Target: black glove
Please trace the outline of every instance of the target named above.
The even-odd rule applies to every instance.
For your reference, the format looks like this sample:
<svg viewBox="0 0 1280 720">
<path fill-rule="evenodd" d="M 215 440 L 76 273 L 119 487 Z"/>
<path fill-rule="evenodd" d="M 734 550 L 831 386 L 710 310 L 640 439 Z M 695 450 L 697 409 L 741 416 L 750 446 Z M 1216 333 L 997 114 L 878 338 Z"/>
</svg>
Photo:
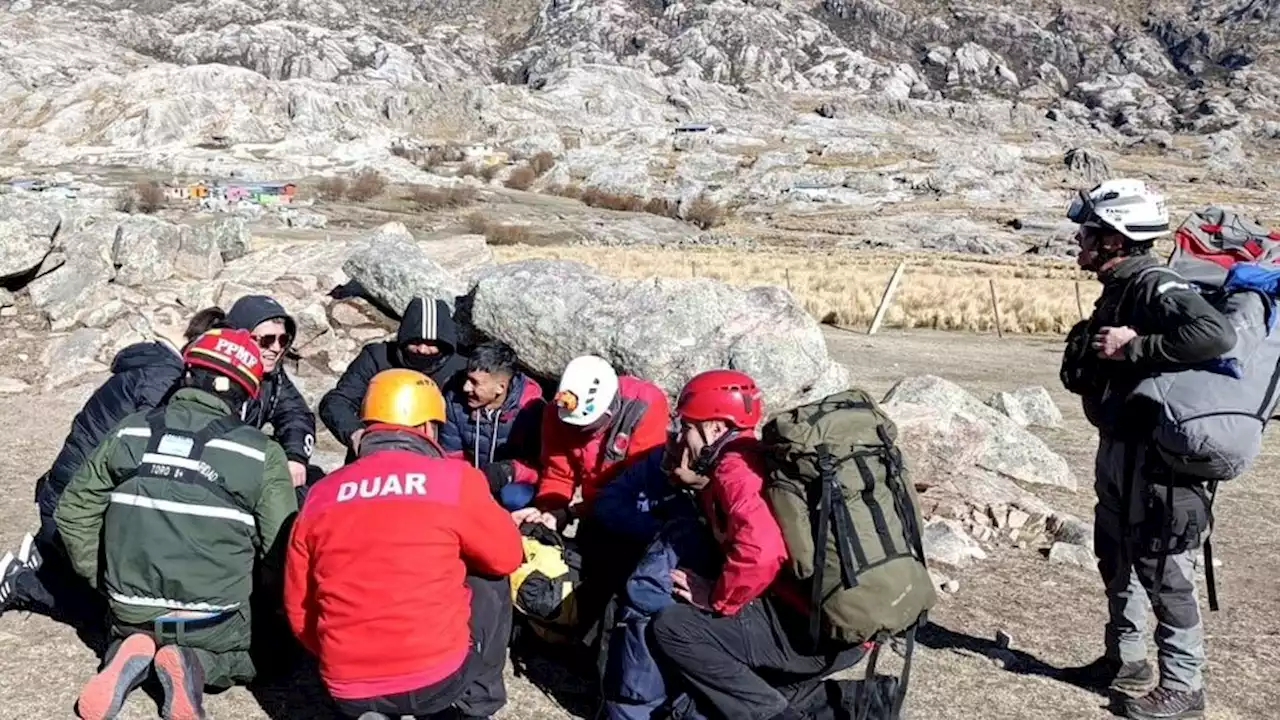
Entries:
<svg viewBox="0 0 1280 720">
<path fill-rule="evenodd" d="M 513 462 L 509 461 L 503 461 L 493 462 L 488 465 L 484 471 L 492 494 L 496 497 L 502 488 L 514 481 L 515 472 Z"/>
<path fill-rule="evenodd" d="M 1077 322 L 1068 334 L 1059 374 L 1063 387 L 1071 393 L 1087 397 L 1101 395 L 1106 388 L 1105 369 L 1091 344 L 1093 335 L 1091 318 Z"/>
</svg>

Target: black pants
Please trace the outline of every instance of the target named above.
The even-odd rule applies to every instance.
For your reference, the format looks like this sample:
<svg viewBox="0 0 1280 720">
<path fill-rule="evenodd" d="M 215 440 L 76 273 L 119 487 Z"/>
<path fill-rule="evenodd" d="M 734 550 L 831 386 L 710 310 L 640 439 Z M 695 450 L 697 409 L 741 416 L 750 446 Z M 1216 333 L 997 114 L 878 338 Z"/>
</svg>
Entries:
<svg viewBox="0 0 1280 720">
<path fill-rule="evenodd" d="M 41 567 L 29 579 L 24 579 L 18 589 L 28 609 L 68 624 L 77 629 L 94 650 L 100 654 L 105 651 L 108 631 L 108 608 L 105 597 L 75 571 L 59 534 L 53 517 L 41 515 L 41 528 L 34 538 L 43 561 Z"/>
<path fill-rule="evenodd" d="M 661 610 L 652 623 L 652 635 L 659 661 L 667 664 L 687 686 L 701 713 L 729 720 L 766 720 L 780 714 L 799 698 L 811 694 L 827 675 L 857 664 L 865 652 L 862 646 L 825 648 L 815 655 L 797 619 L 781 616 L 771 599 L 755 599 L 733 616 L 719 617 L 681 602 Z"/>
<path fill-rule="evenodd" d="M 452 675 L 430 686 L 395 695 L 358 700 L 335 699 L 340 711 L 349 717 L 357 718 L 364 712 L 380 712 L 394 717 L 409 715 L 419 718 L 448 717 L 488 717 L 498 712 L 505 704 L 507 698 L 503 672 L 506 661 L 506 651 L 512 623 L 512 609 L 509 578 L 493 579 L 468 576 L 467 583 L 471 591 L 471 621 L 472 647 L 462 667 Z"/>
<path fill-rule="evenodd" d="M 610 529 L 602 523 L 589 516 L 580 520 L 575 543 L 581 556 L 580 584 L 574 591 L 577 613 L 584 632 L 601 619 L 610 600 L 620 593 L 643 555 L 648 543 L 639 543 Z"/>
</svg>

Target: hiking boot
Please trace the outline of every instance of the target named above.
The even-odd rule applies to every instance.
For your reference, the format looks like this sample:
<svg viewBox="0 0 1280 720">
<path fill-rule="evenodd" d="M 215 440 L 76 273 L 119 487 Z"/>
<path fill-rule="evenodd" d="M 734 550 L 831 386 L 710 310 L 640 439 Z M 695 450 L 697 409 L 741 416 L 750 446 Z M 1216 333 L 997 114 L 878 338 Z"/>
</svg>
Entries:
<svg viewBox="0 0 1280 720">
<path fill-rule="evenodd" d="M 17 561 L 33 572 L 39 570 L 42 565 L 43 560 L 36 544 L 35 538 L 29 533 L 24 536 L 17 558 Z"/>
<path fill-rule="evenodd" d="M 1133 720 L 1183 720 L 1203 718 L 1205 711 L 1205 694 L 1203 690 L 1193 692 L 1179 691 L 1157 686 L 1144 696 L 1130 699 L 1125 703 L 1125 716 Z"/>
<path fill-rule="evenodd" d="M 111 659 L 101 671 L 87 682 L 81 691 L 77 703 L 77 713 L 82 720 L 112 720 L 119 713 L 129 693 L 145 680 L 156 652 L 155 642 L 149 637 L 141 634 L 133 634 L 120 643 Z"/>
<path fill-rule="evenodd" d="M 1104 656 L 1084 666 L 1065 669 L 1062 675 L 1067 681 L 1089 689 L 1108 689 L 1131 695 L 1140 695 L 1151 690 L 1155 683 L 1155 675 L 1151 666 L 1146 660 L 1123 663 L 1119 659 L 1109 658 Z"/>
<path fill-rule="evenodd" d="M 203 707 L 203 694 L 205 682 L 205 675 L 198 658 L 192 650 L 168 644 L 155 654 L 155 669 L 164 691 L 164 701 L 161 716 L 166 720 L 205 720 L 207 716 Z"/>
</svg>

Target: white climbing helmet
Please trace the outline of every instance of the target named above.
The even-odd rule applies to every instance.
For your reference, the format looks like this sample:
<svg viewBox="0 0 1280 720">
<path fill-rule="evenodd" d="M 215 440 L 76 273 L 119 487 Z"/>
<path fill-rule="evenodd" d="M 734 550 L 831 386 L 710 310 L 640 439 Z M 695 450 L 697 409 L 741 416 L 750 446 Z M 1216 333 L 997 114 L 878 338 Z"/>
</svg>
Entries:
<svg viewBox="0 0 1280 720">
<path fill-rule="evenodd" d="M 1169 218 L 1165 198 L 1141 180 L 1131 179 L 1115 179 L 1102 182 L 1088 191 L 1079 191 L 1067 211 L 1068 218 L 1078 224 L 1090 227 L 1109 227 L 1122 234 L 1133 242 L 1146 243 L 1169 233 Z"/>
<path fill-rule="evenodd" d="M 554 401 L 561 421 L 571 425 L 580 426 L 590 425 L 606 413 L 618 392 L 619 385 L 617 373 L 605 359 L 594 355 L 585 355 L 574 358 L 568 365 L 562 375 Z"/>
</svg>

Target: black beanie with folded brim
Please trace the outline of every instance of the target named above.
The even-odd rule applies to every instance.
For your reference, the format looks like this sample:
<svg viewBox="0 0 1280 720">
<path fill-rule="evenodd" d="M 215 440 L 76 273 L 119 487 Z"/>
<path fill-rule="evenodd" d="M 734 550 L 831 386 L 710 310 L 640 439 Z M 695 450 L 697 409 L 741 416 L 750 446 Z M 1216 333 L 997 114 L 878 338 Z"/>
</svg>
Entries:
<svg viewBox="0 0 1280 720">
<path fill-rule="evenodd" d="M 280 303 L 273 298 L 263 295 L 248 295 L 238 299 L 227 313 L 227 324 L 233 328 L 246 330 L 251 332 L 260 324 L 268 320 L 279 319 L 285 324 L 286 332 L 291 338 L 296 338 L 297 324 Z"/>
</svg>

